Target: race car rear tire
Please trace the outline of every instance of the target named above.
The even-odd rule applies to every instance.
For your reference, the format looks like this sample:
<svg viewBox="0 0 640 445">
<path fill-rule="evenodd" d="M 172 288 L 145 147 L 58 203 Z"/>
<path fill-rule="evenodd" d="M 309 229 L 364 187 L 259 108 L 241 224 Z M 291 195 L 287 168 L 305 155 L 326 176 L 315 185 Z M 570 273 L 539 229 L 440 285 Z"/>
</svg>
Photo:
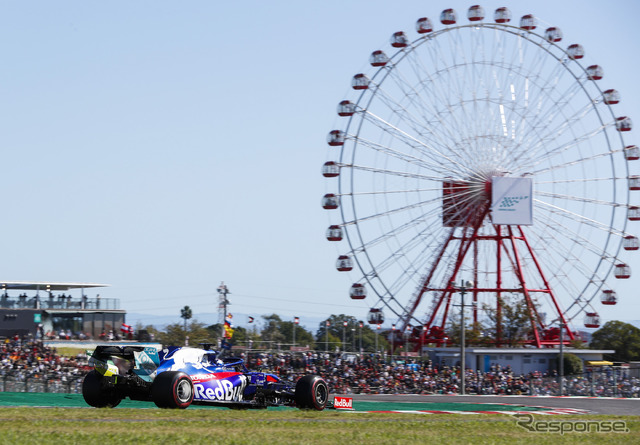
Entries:
<svg viewBox="0 0 640 445">
<path fill-rule="evenodd" d="M 176 371 L 166 371 L 157 375 L 153 382 L 151 389 L 151 395 L 154 402 L 159 408 L 184 409 L 188 407 L 193 400 L 194 394 L 194 387 L 188 375 L 182 372 Z"/>
<path fill-rule="evenodd" d="M 320 376 L 314 375 L 309 375 L 301 377 L 296 384 L 295 395 L 296 406 L 301 409 L 306 409 L 323 410 L 327 403 L 329 393 L 327 383 Z"/>
<path fill-rule="evenodd" d="M 117 406 L 121 401 L 123 397 L 119 395 L 115 388 L 107 389 L 102 386 L 103 376 L 95 370 L 88 373 L 83 380 L 82 389 L 83 398 L 88 405 L 98 408 L 105 408 L 103 407 L 113 408 Z"/>
</svg>

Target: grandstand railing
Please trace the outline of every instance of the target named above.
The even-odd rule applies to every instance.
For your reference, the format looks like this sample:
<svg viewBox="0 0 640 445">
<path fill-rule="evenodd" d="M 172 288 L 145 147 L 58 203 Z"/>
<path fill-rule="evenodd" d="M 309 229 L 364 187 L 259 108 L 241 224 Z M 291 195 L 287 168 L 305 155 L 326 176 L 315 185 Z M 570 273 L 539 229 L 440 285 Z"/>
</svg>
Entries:
<svg viewBox="0 0 640 445">
<path fill-rule="evenodd" d="M 0 390 L 3 392 L 16 392 L 39 393 L 63 393 L 74 394 L 82 392 L 82 383 L 84 376 L 45 377 L 37 376 L 28 377 L 4 375 L 0 377 Z"/>
</svg>

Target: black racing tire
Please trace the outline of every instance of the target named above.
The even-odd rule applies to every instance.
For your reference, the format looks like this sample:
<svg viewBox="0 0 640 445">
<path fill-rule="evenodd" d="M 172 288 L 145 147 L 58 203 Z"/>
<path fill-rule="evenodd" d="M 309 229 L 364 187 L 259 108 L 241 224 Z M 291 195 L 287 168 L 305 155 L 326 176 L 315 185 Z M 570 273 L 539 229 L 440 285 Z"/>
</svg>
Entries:
<svg viewBox="0 0 640 445">
<path fill-rule="evenodd" d="M 119 394 L 115 388 L 109 389 L 103 388 L 102 384 L 103 376 L 95 370 L 88 373 L 83 380 L 82 389 L 82 394 L 85 401 L 90 406 L 98 408 L 114 408 L 122 401 L 123 397 Z"/>
<path fill-rule="evenodd" d="M 151 387 L 151 394 L 153 402 L 160 408 L 179 409 L 185 409 L 192 403 L 194 396 L 194 388 L 191 380 L 188 375 L 183 372 L 175 371 L 165 371 L 156 376 Z"/>
<path fill-rule="evenodd" d="M 299 379 L 296 384 L 295 393 L 295 398 L 296 406 L 301 409 L 312 409 L 320 411 L 324 409 L 328 401 L 329 393 L 328 386 L 324 379 L 316 375 L 306 375 Z"/>
</svg>

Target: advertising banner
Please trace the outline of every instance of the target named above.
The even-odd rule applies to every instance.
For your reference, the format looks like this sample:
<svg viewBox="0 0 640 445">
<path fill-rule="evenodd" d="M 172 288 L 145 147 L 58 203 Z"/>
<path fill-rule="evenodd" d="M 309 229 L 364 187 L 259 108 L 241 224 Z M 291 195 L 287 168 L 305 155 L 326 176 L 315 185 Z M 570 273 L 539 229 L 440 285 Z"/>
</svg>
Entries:
<svg viewBox="0 0 640 445">
<path fill-rule="evenodd" d="M 532 202 L 533 183 L 531 178 L 513 177 L 497 177 L 492 177 L 492 191 L 491 212 L 493 224 L 504 225 L 533 225 Z"/>
</svg>

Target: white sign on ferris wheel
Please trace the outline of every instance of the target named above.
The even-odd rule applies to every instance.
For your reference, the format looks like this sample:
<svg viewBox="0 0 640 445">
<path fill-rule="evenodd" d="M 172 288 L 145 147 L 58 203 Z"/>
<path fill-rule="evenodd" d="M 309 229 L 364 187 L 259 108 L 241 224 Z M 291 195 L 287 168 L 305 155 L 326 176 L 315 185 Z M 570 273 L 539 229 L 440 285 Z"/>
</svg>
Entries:
<svg viewBox="0 0 640 445">
<path fill-rule="evenodd" d="M 492 192 L 491 211 L 493 224 L 500 225 L 533 225 L 532 202 L 532 178 L 512 177 L 497 176 L 492 178 Z"/>
</svg>

